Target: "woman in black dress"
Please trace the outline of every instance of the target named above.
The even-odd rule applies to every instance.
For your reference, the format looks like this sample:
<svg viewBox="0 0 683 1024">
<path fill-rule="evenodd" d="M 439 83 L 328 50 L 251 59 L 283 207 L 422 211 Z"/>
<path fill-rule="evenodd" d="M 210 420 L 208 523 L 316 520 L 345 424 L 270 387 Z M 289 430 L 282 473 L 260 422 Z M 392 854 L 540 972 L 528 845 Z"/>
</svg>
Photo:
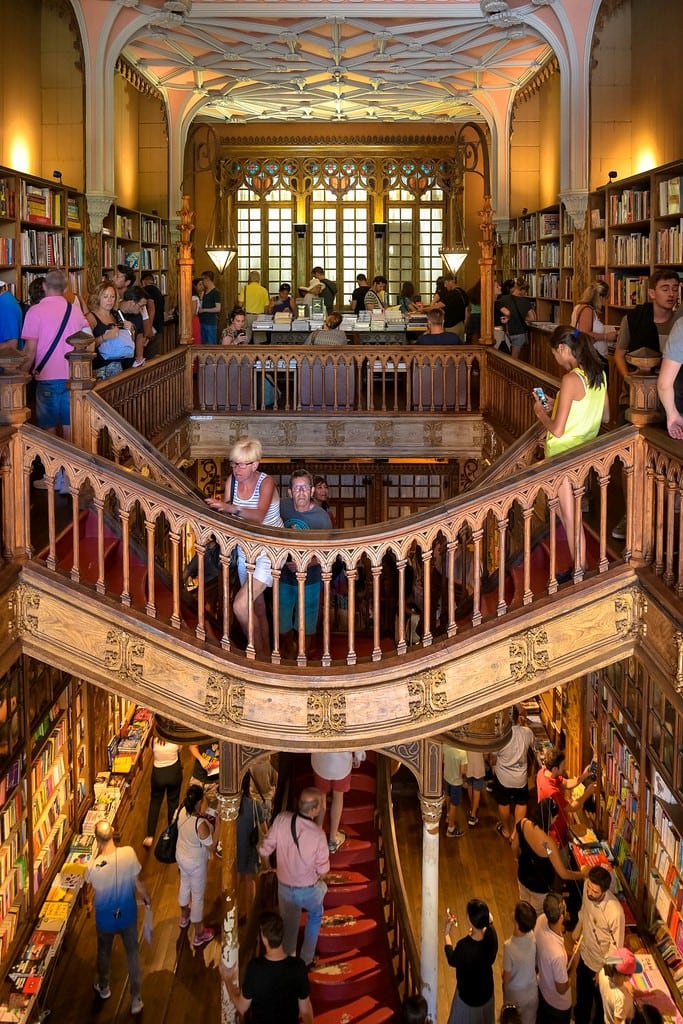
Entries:
<svg viewBox="0 0 683 1024">
<path fill-rule="evenodd" d="M 488 907 L 484 901 L 474 898 L 467 903 L 467 915 L 470 927 L 468 935 L 459 940 L 454 948 L 451 941 L 450 932 L 453 925 L 458 922 L 448 909 L 445 927 L 445 954 L 449 965 L 455 968 L 457 986 L 448 1019 L 448 1024 L 495 1024 L 493 967 L 498 951 L 498 939 Z"/>
</svg>

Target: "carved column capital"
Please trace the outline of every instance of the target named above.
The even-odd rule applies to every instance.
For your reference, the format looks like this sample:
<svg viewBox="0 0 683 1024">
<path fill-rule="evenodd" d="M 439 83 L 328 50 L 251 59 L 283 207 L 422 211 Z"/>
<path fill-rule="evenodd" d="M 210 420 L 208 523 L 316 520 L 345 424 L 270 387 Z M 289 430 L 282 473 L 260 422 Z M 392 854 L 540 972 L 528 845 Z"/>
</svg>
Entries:
<svg viewBox="0 0 683 1024">
<path fill-rule="evenodd" d="M 585 226 L 589 195 L 587 190 L 571 190 L 560 193 L 559 196 L 565 207 L 568 215 L 572 222 L 574 230 L 583 230 Z"/>
<path fill-rule="evenodd" d="M 420 804 L 422 817 L 424 826 L 430 834 L 434 834 L 438 833 L 443 807 L 443 796 L 430 798 L 420 795 Z"/>
<path fill-rule="evenodd" d="M 116 197 L 114 194 L 106 192 L 96 192 L 88 191 L 86 195 L 87 209 L 91 233 L 98 233 L 102 231 L 103 221 Z"/>
</svg>

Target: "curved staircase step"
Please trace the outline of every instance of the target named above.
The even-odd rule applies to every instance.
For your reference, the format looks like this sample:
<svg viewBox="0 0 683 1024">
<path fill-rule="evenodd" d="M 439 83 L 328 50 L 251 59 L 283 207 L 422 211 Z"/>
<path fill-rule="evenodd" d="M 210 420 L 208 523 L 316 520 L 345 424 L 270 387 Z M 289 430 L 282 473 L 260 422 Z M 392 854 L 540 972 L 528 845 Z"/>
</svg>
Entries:
<svg viewBox="0 0 683 1024">
<path fill-rule="evenodd" d="M 375 809 L 374 793 L 371 794 L 365 791 L 353 789 L 345 794 L 344 805 L 342 815 L 342 829 L 347 824 L 369 823 L 374 821 Z"/>
<path fill-rule="evenodd" d="M 372 995 L 375 986 L 381 989 L 386 983 L 381 966 L 373 957 L 364 955 L 358 950 L 353 950 L 341 957 L 335 956 L 320 958 L 313 968 L 308 971 L 312 1002 L 332 1002 L 351 1001 L 365 995 Z"/>
<path fill-rule="evenodd" d="M 356 871 L 332 869 L 326 877 L 328 888 L 324 903 L 326 908 L 346 904 L 351 904 L 355 905 L 379 898 L 379 885 L 377 877 L 370 878 Z"/>
<path fill-rule="evenodd" d="M 366 915 L 363 910 L 351 905 L 341 905 L 324 912 L 317 944 L 318 952 L 322 955 L 339 954 L 351 946 L 362 948 L 378 941 L 379 926 L 378 921 Z"/>
<path fill-rule="evenodd" d="M 330 860 L 333 870 L 345 868 L 355 864 L 368 864 L 376 861 L 376 848 L 374 843 L 366 839 L 349 837 L 336 853 L 330 855 Z"/>
<path fill-rule="evenodd" d="M 395 1019 L 395 1010 L 390 1006 L 382 1005 L 378 1000 L 366 995 L 350 1003 L 328 1010 L 321 1014 L 316 1014 L 315 1018 L 316 1024 L 384 1024 Z"/>
</svg>

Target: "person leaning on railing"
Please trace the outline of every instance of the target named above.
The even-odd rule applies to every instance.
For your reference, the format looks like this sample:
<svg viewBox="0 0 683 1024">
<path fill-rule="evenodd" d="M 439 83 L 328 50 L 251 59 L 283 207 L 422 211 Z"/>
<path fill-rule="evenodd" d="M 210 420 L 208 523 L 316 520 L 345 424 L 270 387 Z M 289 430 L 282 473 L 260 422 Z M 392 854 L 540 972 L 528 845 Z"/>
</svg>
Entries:
<svg viewBox="0 0 683 1024">
<path fill-rule="evenodd" d="M 534 413 L 546 429 L 545 458 L 552 458 L 597 437 L 601 422 L 609 421 L 609 403 L 607 394 L 606 377 L 600 357 L 596 352 L 588 335 L 570 327 L 558 326 L 550 337 L 550 345 L 557 364 L 566 371 L 550 413 L 537 391 L 533 391 Z M 575 566 L 586 570 L 586 548 L 583 527 L 579 532 L 579 548 L 575 550 L 574 496 L 568 475 L 562 481 L 558 490 L 559 516 L 565 530 L 568 544 L 574 565 L 565 571 L 555 575 L 558 583 L 567 582 L 573 575 Z"/>
</svg>

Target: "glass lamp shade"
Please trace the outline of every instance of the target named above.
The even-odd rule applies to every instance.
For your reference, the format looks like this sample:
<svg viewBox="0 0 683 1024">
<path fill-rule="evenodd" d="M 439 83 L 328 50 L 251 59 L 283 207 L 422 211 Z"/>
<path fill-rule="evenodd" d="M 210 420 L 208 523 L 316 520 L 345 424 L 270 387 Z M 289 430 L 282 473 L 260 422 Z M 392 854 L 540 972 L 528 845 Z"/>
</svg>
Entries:
<svg viewBox="0 0 683 1024">
<path fill-rule="evenodd" d="M 237 250 L 236 246 L 213 244 L 214 245 L 206 244 L 204 249 L 218 271 L 221 275 L 236 256 Z"/>
<path fill-rule="evenodd" d="M 456 274 L 464 263 L 469 254 L 469 250 L 467 246 L 461 245 L 453 245 L 455 246 L 443 247 L 440 250 L 440 254 L 449 272 Z"/>
<path fill-rule="evenodd" d="M 237 254 L 237 247 L 231 236 L 230 228 L 226 224 L 226 212 L 224 208 L 224 198 L 222 190 L 218 191 L 212 217 L 204 248 L 219 273 L 222 274 Z"/>
</svg>

